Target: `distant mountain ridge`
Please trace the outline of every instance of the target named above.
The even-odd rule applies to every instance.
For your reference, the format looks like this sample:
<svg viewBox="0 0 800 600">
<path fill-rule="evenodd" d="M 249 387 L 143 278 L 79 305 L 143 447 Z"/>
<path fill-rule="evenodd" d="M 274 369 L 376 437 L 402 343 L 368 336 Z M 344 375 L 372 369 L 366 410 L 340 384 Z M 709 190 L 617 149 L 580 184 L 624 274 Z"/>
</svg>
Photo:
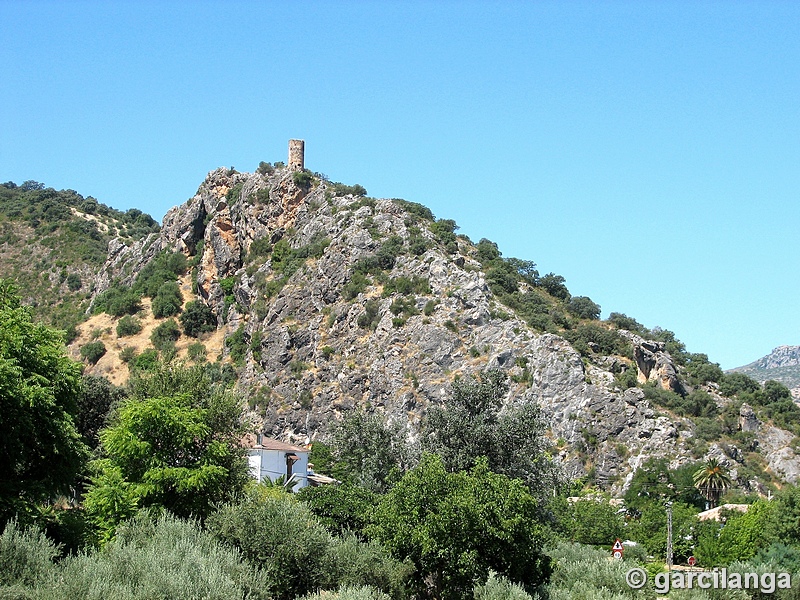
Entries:
<svg viewBox="0 0 800 600">
<path fill-rule="evenodd" d="M 743 373 L 762 383 L 769 380 L 774 380 L 784 384 L 791 390 L 794 398 L 800 402 L 800 345 L 794 346 L 784 345 L 776 348 L 769 354 L 747 365 L 729 370 Z"/>
</svg>

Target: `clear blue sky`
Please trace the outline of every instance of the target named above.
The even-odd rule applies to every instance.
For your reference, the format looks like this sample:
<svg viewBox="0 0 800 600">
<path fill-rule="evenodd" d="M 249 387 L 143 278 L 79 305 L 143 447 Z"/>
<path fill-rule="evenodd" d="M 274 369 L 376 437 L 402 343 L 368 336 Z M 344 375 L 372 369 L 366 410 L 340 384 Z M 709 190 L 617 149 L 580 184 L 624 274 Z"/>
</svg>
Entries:
<svg viewBox="0 0 800 600">
<path fill-rule="evenodd" d="M 401 197 L 429 205 L 438 217 L 453 218 L 474 241 L 486 237 L 497 242 L 505 255 L 535 260 L 541 273 L 561 273 L 574 295 L 589 295 L 608 312 L 624 312 L 646 325 L 672 329 L 689 347 L 728 368 L 751 362 L 780 344 L 800 344 L 800 284 L 797 243 L 800 207 L 800 2 L 256 2 L 45 2 L 0 0 L 0 181 L 37 180 L 56 188 L 71 188 L 118 208 L 140 207 L 160 219 L 168 208 L 191 197 L 208 171 L 222 165 L 252 172 L 260 161 L 285 160 L 288 138 L 306 139 L 306 166 L 338 181 L 363 184 L 374 197 Z"/>
</svg>

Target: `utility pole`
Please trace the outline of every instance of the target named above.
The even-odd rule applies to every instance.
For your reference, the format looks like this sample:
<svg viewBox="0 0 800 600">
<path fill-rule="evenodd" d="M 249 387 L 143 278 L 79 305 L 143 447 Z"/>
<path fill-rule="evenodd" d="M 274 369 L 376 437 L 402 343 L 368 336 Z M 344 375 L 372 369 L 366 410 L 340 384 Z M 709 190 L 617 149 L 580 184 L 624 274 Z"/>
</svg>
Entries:
<svg viewBox="0 0 800 600">
<path fill-rule="evenodd" d="M 670 571 L 673 565 L 673 557 L 672 534 L 672 502 L 666 502 L 667 520 L 667 536 L 666 559 L 667 570 Z"/>
</svg>

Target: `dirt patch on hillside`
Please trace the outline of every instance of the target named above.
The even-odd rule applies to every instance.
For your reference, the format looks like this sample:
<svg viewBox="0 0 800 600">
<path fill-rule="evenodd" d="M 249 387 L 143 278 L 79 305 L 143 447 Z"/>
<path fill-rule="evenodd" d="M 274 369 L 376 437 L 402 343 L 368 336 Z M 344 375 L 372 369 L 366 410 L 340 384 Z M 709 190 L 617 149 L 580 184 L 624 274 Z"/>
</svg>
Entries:
<svg viewBox="0 0 800 600">
<path fill-rule="evenodd" d="M 152 314 L 150 298 L 142 298 L 142 310 L 136 315 L 143 328 L 138 334 L 122 337 L 117 336 L 116 328 L 120 318 L 113 317 L 105 313 L 94 315 L 78 326 L 78 336 L 68 347 L 70 357 L 81 362 L 80 350 L 84 345 L 96 340 L 102 341 L 106 348 L 106 352 L 95 365 L 86 365 L 85 374 L 103 376 L 115 385 L 121 386 L 127 382 L 130 372 L 128 366 L 119 356 L 125 348 L 131 348 L 138 354 L 154 347 L 150 339 L 155 328 L 168 319 L 156 319 Z M 196 339 L 182 334 L 176 343 L 177 360 L 188 360 L 188 346 L 199 341 L 206 347 L 206 359 L 212 363 L 221 359 L 224 346 L 225 328 L 221 328 L 213 332 L 202 334 Z M 191 276 L 186 274 L 179 282 L 184 299 L 184 308 L 187 303 L 197 299 L 196 295 L 192 293 Z"/>
</svg>

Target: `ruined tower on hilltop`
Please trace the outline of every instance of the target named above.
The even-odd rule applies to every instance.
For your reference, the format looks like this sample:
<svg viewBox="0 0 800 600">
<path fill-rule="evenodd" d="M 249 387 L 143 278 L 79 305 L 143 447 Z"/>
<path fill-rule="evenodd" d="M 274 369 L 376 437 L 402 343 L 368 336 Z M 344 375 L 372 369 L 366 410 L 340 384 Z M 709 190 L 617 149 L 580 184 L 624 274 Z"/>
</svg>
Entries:
<svg viewBox="0 0 800 600">
<path fill-rule="evenodd" d="M 292 171 L 300 171 L 304 170 L 304 140 L 290 139 L 289 141 L 288 168 Z"/>
</svg>

